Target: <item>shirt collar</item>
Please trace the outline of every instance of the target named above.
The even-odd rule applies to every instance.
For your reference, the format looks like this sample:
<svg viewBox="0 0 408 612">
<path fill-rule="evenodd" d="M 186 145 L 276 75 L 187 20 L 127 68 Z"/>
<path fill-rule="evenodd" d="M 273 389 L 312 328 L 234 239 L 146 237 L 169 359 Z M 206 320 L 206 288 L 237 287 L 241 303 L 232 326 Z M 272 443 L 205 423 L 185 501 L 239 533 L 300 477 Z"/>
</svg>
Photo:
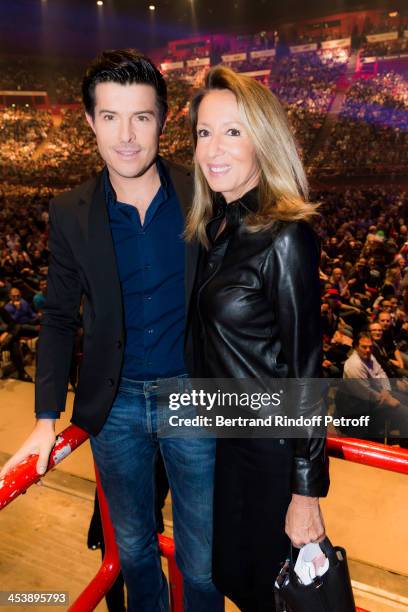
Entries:
<svg viewBox="0 0 408 612">
<path fill-rule="evenodd" d="M 164 200 L 166 200 L 169 196 L 170 181 L 165 167 L 160 156 L 157 156 L 155 164 L 156 163 L 160 179 L 161 184 L 161 188 L 163 189 Z M 104 188 L 108 205 L 114 205 L 117 203 L 117 199 L 116 194 L 112 186 L 109 176 L 108 168 L 105 166 L 103 173 Z"/>
<path fill-rule="evenodd" d="M 225 216 L 227 209 L 240 209 L 243 216 L 252 212 L 257 212 L 259 205 L 259 189 L 257 185 L 238 199 L 231 202 L 227 203 L 223 194 L 219 192 L 215 193 L 214 199 L 215 207 L 215 213 L 218 214 L 222 212 Z"/>
<path fill-rule="evenodd" d="M 221 222 L 225 217 L 226 223 L 226 227 L 221 236 L 224 241 L 229 233 L 239 226 L 247 215 L 258 210 L 258 196 L 259 190 L 257 186 L 233 202 L 227 203 L 223 195 L 217 191 L 214 195 L 214 216 L 207 224 L 206 231 L 210 242 L 214 243 Z"/>
</svg>

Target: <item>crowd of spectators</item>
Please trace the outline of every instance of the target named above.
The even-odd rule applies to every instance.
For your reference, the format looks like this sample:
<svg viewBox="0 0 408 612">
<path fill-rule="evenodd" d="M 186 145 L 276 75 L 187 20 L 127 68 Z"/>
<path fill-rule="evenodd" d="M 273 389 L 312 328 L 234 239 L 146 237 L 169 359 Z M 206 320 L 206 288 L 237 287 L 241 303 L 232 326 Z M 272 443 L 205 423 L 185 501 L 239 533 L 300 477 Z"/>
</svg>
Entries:
<svg viewBox="0 0 408 612">
<path fill-rule="evenodd" d="M 338 79 L 344 74 L 348 58 L 347 50 L 334 50 L 302 53 L 284 56 L 277 60 L 273 57 L 248 59 L 221 63 L 239 72 L 249 72 L 265 69 L 270 69 L 269 85 L 283 103 L 288 114 L 291 125 L 300 144 L 301 151 L 306 162 L 317 134 L 321 127 L 334 96 Z M 170 94 L 176 102 L 176 112 L 169 117 L 163 142 L 165 152 L 176 154 L 180 161 L 191 162 L 191 150 L 188 125 L 185 120 L 187 105 L 193 88 L 183 86 L 183 80 L 175 77 L 175 72 L 171 71 L 167 74 Z M 192 87 L 200 85 L 197 80 L 192 82 Z M 191 76 L 191 71 L 187 70 L 183 76 Z M 184 112 L 180 113 L 179 108 L 184 108 Z M 177 140 L 178 146 L 173 145 Z"/>
<path fill-rule="evenodd" d="M 282 58 L 274 64 L 270 85 L 285 107 L 306 161 L 307 155 L 326 116 L 329 107 L 333 99 L 338 79 L 344 73 L 347 62 L 347 55 L 334 54 L 323 61 L 321 54 L 313 52 L 290 55 Z"/>
<path fill-rule="evenodd" d="M 404 172 L 408 161 L 408 112 L 408 90 L 406 78 L 401 74 L 390 72 L 368 79 L 360 79 L 349 88 L 342 108 L 332 128 L 327 145 L 312 159 L 311 172 L 315 174 L 376 174 L 391 171 L 395 173 Z M 61 109 L 62 121 L 54 127 L 50 112 L 31 108 L 15 107 L 0 111 L 1 126 L 0 131 L 0 179 L 27 184 L 35 183 L 44 185 L 75 184 L 99 168 L 99 158 L 91 131 L 85 121 L 81 108 Z M 345 73 L 348 57 L 347 52 L 342 49 L 288 55 L 278 58 L 255 58 L 250 64 L 247 59 L 245 68 L 255 70 L 268 66 L 270 70 L 269 85 L 284 104 L 306 164 L 310 161 L 309 154 L 315 151 L 314 145 L 336 92 L 337 85 Z M 205 71 L 192 68 L 180 79 L 172 72 L 167 73 L 171 111 L 162 140 L 162 147 L 165 154 L 174 156 L 179 162 L 190 163 L 192 158 L 189 129 L 187 120 L 188 102 L 192 93 L 200 84 Z M 74 79 L 66 91 L 66 100 L 79 100 L 79 82 Z M 239 68 L 238 63 L 233 63 L 234 70 Z"/>
<path fill-rule="evenodd" d="M 71 104 L 75 103 L 79 104 L 82 102 L 81 91 L 81 76 L 78 74 L 71 74 L 70 76 L 64 75 L 58 75 L 53 82 L 54 99 L 60 104 Z"/>
<path fill-rule="evenodd" d="M 46 91 L 51 102 L 57 104 L 77 103 L 81 101 L 80 90 L 81 76 L 83 72 L 83 66 L 81 62 L 69 63 L 65 57 L 63 61 L 55 59 L 53 62 L 49 57 L 45 59 L 21 56 L 0 56 L 0 90 L 23 91 Z"/>
<path fill-rule="evenodd" d="M 167 84 L 168 90 L 168 95 L 171 102 L 168 116 L 164 132 L 161 137 L 160 146 L 162 155 L 172 158 L 176 162 L 187 165 L 191 165 L 192 161 L 192 147 L 191 134 L 188 117 L 188 103 L 191 97 L 192 92 L 192 88 L 187 82 L 178 80 L 168 80 Z"/>
<path fill-rule="evenodd" d="M 74 185 L 97 171 L 101 165 L 100 160 L 92 133 L 86 121 L 82 110 L 66 109 L 59 125 L 54 127 L 50 112 L 36 109 L 7 109 L 0 112 L 1 125 L 0 130 L 0 179 L 20 185 L 59 186 Z"/>
<path fill-rule="evenodd" d="M 78 109 L 68 109 L 63 112 L 62 122 L 54 132 L 39 160 L 40 163 L 38 167 L 43 174 L 49 177 L 51 184 L 75 185 L 96 172 L 102 167 L 101 160 L 96 145 L 94 136 L 85 118 L 82 108 Z"/>
<path fill-rule="evenodd" d="M 387 439 L 389 430 L 397 434 L 396 441 L 402 446 L 407 446 L 408 388 L 408 229 L 406 223 L 408 216 L 408 191 L 388 188 L 347 189 L 327 191 L 314 194 L 317 201 L 321 202 L 321 215 L 316 222 L 316 228 L 322 240 L 322 252 L 320 273 L 322 302 L 321 306 L 324 340 L 323 371 L 325 376 L 332 379 L 344 378 L 343 382 L 334 385 L 335 415 L 352 418 L 368 415 L 370 419 L 370 429 L 341 428 L 343 434 L 382 440 Z"/>
<path fill-rule="evenodd" d="M 321 276 L 322 292 L 322 310 L 325 348 L 324 366 L 327 376 L 342 377 L 344 363 L 358 334 L 363 331 L 370 331 L 370 324 L 378 322 L 383 329 L 383 339 L 376 337 L 380 345 L 383 341 L 387 357 L 386 370 L 396 376 L 408 374 L 408 229 L 406 223 L 408 216 L 408 192 L 390 188 L 345 189 L 315 193 L 315 201 L 321 202 L 320 214 L 316 222 L 316 229 L 322 240 Z"/>
<path fill-rule="evenodd" d="M 394 17 L 389 16 L 385 16 L 374 24 L 368 16 L 367 17 L 363 26 L 362 33 L 365 35 L 375 34 L 379 34 L 387 32 L 397 31 L 404 24 Z"/>
<path fill-rule="evenodd" d="M 2 364 L 0 371 L 0 378 L 13 375 L 22 380 L 30 382 L 31 378 L 24 366 L 33 361 L 33 350 L 38 333 L 44 302 L 48 264 L 47 232 L 48 218 L 48 201 L 59 191 L 45 188 L 25 187 L 21 185 L 3 184 L 0 193 L 0 349 Z"/>
<path fill-rule="evenodd" d="M 51 113 L 48 111 L 22 107 L 10 107 L 0 111 L 0 179 L 4 180 L 14 177 L 19 180 L 24 177 L 32 164 L 33 154 L 42 141 L 46 140 L 52 128 Z"/>
<path fill-rule="evenodd" d="M 402 75 L 391 71 L 386 73 L 381 73 L 370 79 L 358 79 L 348 91 L 342 109 L 329 137 L 328 147 L 313 161 L 318 171 L 323 173 L 347 175 L 360 174 L 375 174 L 389 172 L 396 174 L 405 174 L 408 163 L 408 80 Z"/>
<path fill-rule="evenodd" d="M 370 57 L 384 57 L 388 56 L 408 53 L 408 38 L 402 36 L 401 38 L 394 40 L 375 42 L 367 42 L 361 46 L 360 55 L 361 58 Z"/>
<path fill-rule="evenodd" d="M 39 91 L 43 90 L 47 90 L 49 83 L 45 75 L 39 66 L 33 66 L 33 62 L 31 62 L 26 58 L 12 58 L 9 56 L 0 57 L 0 90 L 16 90 L 20 91 L 35 90 Z"/>
</svg>

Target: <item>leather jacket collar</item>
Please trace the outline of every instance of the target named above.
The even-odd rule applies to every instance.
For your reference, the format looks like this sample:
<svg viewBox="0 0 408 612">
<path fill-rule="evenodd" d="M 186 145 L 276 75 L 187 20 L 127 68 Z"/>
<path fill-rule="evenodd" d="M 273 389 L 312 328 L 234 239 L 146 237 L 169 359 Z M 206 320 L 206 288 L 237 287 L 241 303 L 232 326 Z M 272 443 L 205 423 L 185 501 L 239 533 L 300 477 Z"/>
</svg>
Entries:
<svg viewBox="0 0 408 612">
<path fill-rule="evenodd" d="M 219 192 L 215 193 L 214 204 L 215 215 L 218 217 L 222 212 L 222 219 L 224 216 L 228 219 L 238 219 L 240 222 L 249 213 L 257 211 L 259 205 L 258 196 L 259 190 L 257 186 L 247 192 L 237 200 L 227 203 L 223 194 Z"/>
<path fill-rule="evenodd" d="M 238 199 L 229 203 L 227 203 L 222 193 L 218 192 L 214 194 L 214 215 L 207 225 L 207 235 L 212 243 L 214 242 L 218 229 L 223 219 L 225 218 L 227 231 L 224 234 L 224 239 L 233 230 L 239 226 L 247 215 L 257 211 L 259 205 L 258 200 L 258 187 L 256 186 Z"/>
</svg>

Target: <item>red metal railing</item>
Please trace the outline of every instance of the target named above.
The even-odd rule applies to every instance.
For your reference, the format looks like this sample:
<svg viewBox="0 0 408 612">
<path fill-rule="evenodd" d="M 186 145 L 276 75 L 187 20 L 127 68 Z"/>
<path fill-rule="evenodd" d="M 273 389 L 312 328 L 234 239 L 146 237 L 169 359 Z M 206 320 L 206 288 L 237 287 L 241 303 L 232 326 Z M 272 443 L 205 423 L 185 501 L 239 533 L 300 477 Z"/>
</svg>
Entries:
<svg viewBox="0 0 408 612">
<path fill-rule="evenodd" d="M 330 455 L 350 461 L 366 465 L 404 474 L 408 474 L 408 449 L 390 447 L 383 444 L 349 438 L 329 436 L 327 440 L 327 445 Z"/>
<path fill-rule="evenodd" d="M 96 469 L 96 478 L 105 545 L 105 553 L 102 565 L 97 574 L 73 604 L 69 607 L 69 612 L 87 612 L 94 609 L 114 583 L 120 570 L 119 558 L 106 500 L 100 482 L 99 475 Z M 351 461 L 405 474 L 408 474 L 408 451 L 404 449 L 392 448 L 379 444 L 348 438 L 328 437 L 329 454 Z M 23 493 L 34 483 L 41 479 L 36 470 L 37 455 L 32 455 L 10 471 L 0 482 L 0 509 L 4 507 L 19 495 Z M 174 557 L 174 544 L 173 539 L 159 535 L 160 552 L 167 558 L 170 588 L 171 608 L 173 612 L 183 612 L 182 576 L 176 565 Z M 88 438 L 87 433 L 73 425 L 59 435 L 55 446 L 51 454 L 47 472 L 72 452 Z M 358 607 L 356 612 L 368 612 Z"/>
<path fill-rule="evenodd" d="M 102 564 L 96 575 L 72 605 L 68 608 L 69 612 L 87 612 L 93 610 L 113 585 L 120 571 L 120 565 L 114 533 L 105 496 L 101 485 L 98 471 L 95 465 L 95 471 L 99 502 L 104 538 L 105 552 Z M 9 471 L 0 482 L 0 510 L 21 494 L 24 494 L 29 487 L 40 480 L 44 476 L 39 476 L 36 470 L 38 455 L 32 455 Z M 174 541 L 169 537 L 158 535 L 161 554 L 167 559 L 171 608 L 173 612 L 183 612 L 183 591 L 182 576 L 176 565 L 174 554 Z M 71 425 L 59 435 L 49 460 L 47 471 L 50 470 L 88 439 L 88 434 L 77 426 Z"/>
<path fill-rule="evenodd" d="M 98 494 L 98 498 L 103 530 L 103 534 L 105 546 L 105 552 L 102 564 L 99 570 L 95 576 L 76 600 L 68 609 L 69 611 L 82 612 L 94 609 L 113 585 L 120 571 L 120 566 L 117 548 L 112 524 L 110 520 L 106 499 L 101 486 L 99 474 L 95 464 L 95 471 Z"/>
<path fill-rule="evenodd" d="M 38 459 L 38 455 L 31 455 L 7 473 L 5 477 L 0 482 L 0 510 L 4 507 L 19 495 L 25 493 L 27 489 L 41 478 L 36 471 L 36 464 Z M 65 429 L 57 438 L 56 443 L 50 457 L 47 472 L 51 469 L 89 438 L 88 434 L 80 428 L 72 425 Z"/>
</svg>

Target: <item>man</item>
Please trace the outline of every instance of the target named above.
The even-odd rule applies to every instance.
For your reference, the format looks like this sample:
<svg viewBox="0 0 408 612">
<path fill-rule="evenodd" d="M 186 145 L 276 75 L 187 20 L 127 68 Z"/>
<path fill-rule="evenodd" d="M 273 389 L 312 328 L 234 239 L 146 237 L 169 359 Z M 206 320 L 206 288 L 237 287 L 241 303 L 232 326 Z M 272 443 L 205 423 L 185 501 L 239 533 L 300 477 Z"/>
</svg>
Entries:
<svg viewBox="0 0 408 612">
<path fill-rule="evenodd" d="M 196 612 L 223 611 L 223 600 L 211 581 L 212 501 L 215 441 L 210 439 L 158 438 L 156 431 L 158 416 L 157 399 L 158 379 L 169 379 L 169 386 L 180 385 L 189 367 L 189 343 L 184 357 L 184 322 L 194 279 L 196 252 L 185 253 L 183 238 L 184 218 L 193 193 L 190 173 L 158 157 L 158 146 L 167 111 L 165 80 L 153 64 L 132 50 L 106 51 L 87 69 L 82 88 L 87 121 L 95 134 L 99 150 L 106 164 L 104 171 L 95 178 L 50 203 L 50 259 L 46 305 L 39 344 L 36 395 L 37 424 L 32 434 L 5 468 L 15 464 L 30 452 L 39 452 L 37 472 L 44 473 L 55 438 L 54 428 L 56 413 L 64 409 L 72 348 L 78 324 L 80 303 L 83 299 L 84 344 L 83 358 L 72 421 L 90 433 L 91 445 L 107 499 L 119 549 L 122 570 L 127 587 L 129 612 L 154 612 L 168 609 L 167 585 L 160 567 L 154 509 L 154 466 L 159 446 L 171 486 L 177 562 L 184 576 L 185 609 Z"/>
<path fill-rule="evenodd" d="M 343 270 L 339 267 L 335 267 L 332 272 L 332 274 L 329 281 L 333 289 L 337 289 L 338 292 L 341 299 L 348 300 L 350 297 L 350 291 L 347 283 L 344 277 Z"/>
<path fill-rule="evenodd" d="M 335 378 L 338 377 L 342 377 L 344 365 L 353 343 L 353 334 L 350 328 L 343 326 L 335 331 L 330 343 L 326 348 L 324 346 L 324 355 L 323 368 L 326 376 Z"/>
<path fill-rule="evenodd" d="M 395 339 L 395 329 L 393 325 L 392 317 L 390 312 L 383 310 L 378 314 L 378 322 L 382 329 L 382 345 L 388 356 L 390 362 L 394 368 L 397 376 L 406 376 L 407 374 L 406 370 L 404 370 L 404 360 L 400 350 Z"/>
<path fill-rule="evenodd" d="M 8 351 L 10 355 L 10 364 L 0 369 L 0 378 L 6 378 L 16 371 L 19 380 L 27 382 L 33 382 L 31 376 L 25 371 L 22 351 L 20 341 L 21 326 L 14 321 L 8 311 L 0 304 L 0 352 Z"/>
<path fill-rule="evenodd" d="M 373 342 L 372 347 L 372 353 L 381 366 L 388 378 L 393 378 L 397 375 L 395 367 L 390 360 L 386 349 L 382 341 L 383 335 L 383 330 L 381 324 L 378 322 L 374 322 L 369 325 L 370 336 Z"/>
<path fill-rule="evenodd" d="M 400 434 L 405 437 L 407 433 L 407 419 L 408 413 L 406 407 L 402 405 L 400 400 L 392 394 L 390 382 L 386 374 L 372 353 L 373 347 L 373 342 L 368 332 L 363 332 L 358 334 L 354 344 L 354 351 L 345 362 L 343 376 L 348 382 L 344 384 L 340 393 L 336 398 L 336 409 L 339 416 L 357 417 L 364 415 L 370 415 L 371 435 L 378 438 L 384 427 L 385 421 L 389 421 L 393 426 L 400 429 Z M 347 432 L 356 437 L 367 435 L 367 432 L 352 431 Z"/>
<path fill-rule="evenodd" d="M 12 287 L 9 294 L 9 302 L 5 305 L 5 309 L 10 315 L 15 323 L 21 326 L 20 327 L 21 335 L 33 337 L 38 336 L 39 331 L 37 314 L 33 312 L 28 302 L 21 297 L 20 289 Z"/>
<path fill-rule="evenodd" d="M 326 341 L 329 342 L 336 330 L 338 324 L 339 318 L 332 305 L 333 300 L 329 300 L 329 295 L 326 300 L 322 302 L 321 307 L 321 311 L 322 325 L 323 335 Z"/>
<path fill-rule="evenodd" d="M 33 305 L 35 310 L 38 315 L 41 315 L 45 306 L 46 299 L 47 283 L 47 279 L 40 279 L 39 284 L 39 290 L 35 294 L 33 298 Z"/>
</svg>

